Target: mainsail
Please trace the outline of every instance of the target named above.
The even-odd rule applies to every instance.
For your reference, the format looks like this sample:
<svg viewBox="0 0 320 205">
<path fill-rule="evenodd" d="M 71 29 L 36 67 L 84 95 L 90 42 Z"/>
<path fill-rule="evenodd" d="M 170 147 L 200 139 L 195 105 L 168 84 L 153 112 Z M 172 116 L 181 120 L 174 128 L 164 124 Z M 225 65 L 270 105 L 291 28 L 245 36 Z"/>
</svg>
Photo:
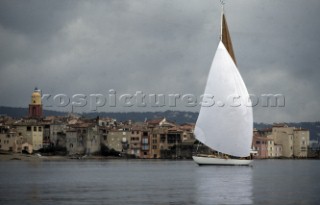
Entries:
<svg viewBox="0 0 320 205">
<path fill-rule="evenodd" d="M 234 156 L 243 157 L 249 156 L 251 148 L 253 131 L 253 120 L 251 103 L 247 89 L 241 76 L 237 68 L 230 37 L 224 15 L 222 15 L 222 36 L 211 66 L 204 94 L 204 101 L 214 100 L 215 104 L 212 106 L 206 106 L 202 105 L 196 125 L 195 132 L 196 138 L 204 144 L 216 151 Z M 214 96 L 213 99 L 205 99 L 207 96 Z"/>
</svg>

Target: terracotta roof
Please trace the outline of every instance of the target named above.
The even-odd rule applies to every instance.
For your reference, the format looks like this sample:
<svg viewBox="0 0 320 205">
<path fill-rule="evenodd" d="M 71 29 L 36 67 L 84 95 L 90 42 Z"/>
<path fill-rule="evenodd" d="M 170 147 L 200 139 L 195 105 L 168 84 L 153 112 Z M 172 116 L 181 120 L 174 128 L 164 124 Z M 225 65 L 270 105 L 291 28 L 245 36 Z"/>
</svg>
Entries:
<svg viewBox="0 0 320 205">
<path fill-rule="evenodd" d="M 75 123 L 77 124 L 73 124 L 69 125 L 69 127 L 74 128 L 86 128 L 93 127 L 96 125 L 92 123 Z"/>
<path fill-rule="evenodd" d="M 172 127 L 167 130 L 170 132 L 182 132 L 181 128 L 180 130 L 179 127 Z"/>
<path fill-rule="evenodd" d="M 147 120 L 147 123 L 150 124 L 158 124 L 166 118 L 159 118 L 157 119 Z"/>
</svg>

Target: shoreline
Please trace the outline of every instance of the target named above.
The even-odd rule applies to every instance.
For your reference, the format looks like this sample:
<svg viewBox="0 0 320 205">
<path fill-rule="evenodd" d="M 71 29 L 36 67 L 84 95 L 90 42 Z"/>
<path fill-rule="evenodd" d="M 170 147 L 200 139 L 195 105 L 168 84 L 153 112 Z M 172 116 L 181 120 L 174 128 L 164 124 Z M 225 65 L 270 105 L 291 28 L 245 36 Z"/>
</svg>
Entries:
<svg viewBox="0 0 320 205">
<path fill-rule="evenodd" d="M 69 161 L 80 160 L 84 161 L 105 160 L 171 160 L 178 161 L 193 160 L 191 159 L 153 159 L 133 158 L 112 157 L 110 156 L 81 156 L 83 157 L 67 156 L 56 155 L 50 156 L 45 156 L 34 154 L 30 155 L 18 153 L 0 153 L 0 162 L 3 161 Z M 263 160 L 320 160 L 320 158 L 268 158 L 264 159 L 253 159 L 258 161 Z"/>
</svg>

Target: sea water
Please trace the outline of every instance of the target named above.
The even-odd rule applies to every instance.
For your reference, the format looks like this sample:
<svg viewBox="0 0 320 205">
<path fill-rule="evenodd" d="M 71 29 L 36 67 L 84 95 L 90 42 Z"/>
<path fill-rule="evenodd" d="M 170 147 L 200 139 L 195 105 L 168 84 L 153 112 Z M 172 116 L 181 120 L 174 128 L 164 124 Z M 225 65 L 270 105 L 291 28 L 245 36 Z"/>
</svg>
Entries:
<svg viewBox="0 0 320 205">
<path fill-rule="evenodd" d="M 255 160 L 252 167 L 226 166 L 198 166 L 192 161 L 148 160 L 104 160 L 100 161 L 78 160 L 68 160 L 66 161 L 37 161 L 33 162 L 21 161 L 0 161 L 0 204 L 6 205 L 15 204 L 96 204 L 126 204 L 130 205 L 153 204 L 159 205 L 166 204 L 209 204 L 320 204 L 320 160 Z"/>
</svg>

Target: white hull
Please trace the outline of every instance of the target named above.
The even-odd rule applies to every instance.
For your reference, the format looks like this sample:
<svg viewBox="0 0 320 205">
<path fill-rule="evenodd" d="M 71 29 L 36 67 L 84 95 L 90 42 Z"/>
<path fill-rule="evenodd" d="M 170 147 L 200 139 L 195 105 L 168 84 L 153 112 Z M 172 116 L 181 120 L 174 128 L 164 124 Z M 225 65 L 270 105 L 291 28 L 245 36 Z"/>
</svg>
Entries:
<svg viewBox="0 0 320 205">
<path fill-rule="evenodd" d="M 220 158 L 206 157 L 193 156 L 193 160 L 199 165 L 232 165 L 247 166 L 251 164 L 253 160 L 234 159 L 224 159 Z"/>
</svg>

